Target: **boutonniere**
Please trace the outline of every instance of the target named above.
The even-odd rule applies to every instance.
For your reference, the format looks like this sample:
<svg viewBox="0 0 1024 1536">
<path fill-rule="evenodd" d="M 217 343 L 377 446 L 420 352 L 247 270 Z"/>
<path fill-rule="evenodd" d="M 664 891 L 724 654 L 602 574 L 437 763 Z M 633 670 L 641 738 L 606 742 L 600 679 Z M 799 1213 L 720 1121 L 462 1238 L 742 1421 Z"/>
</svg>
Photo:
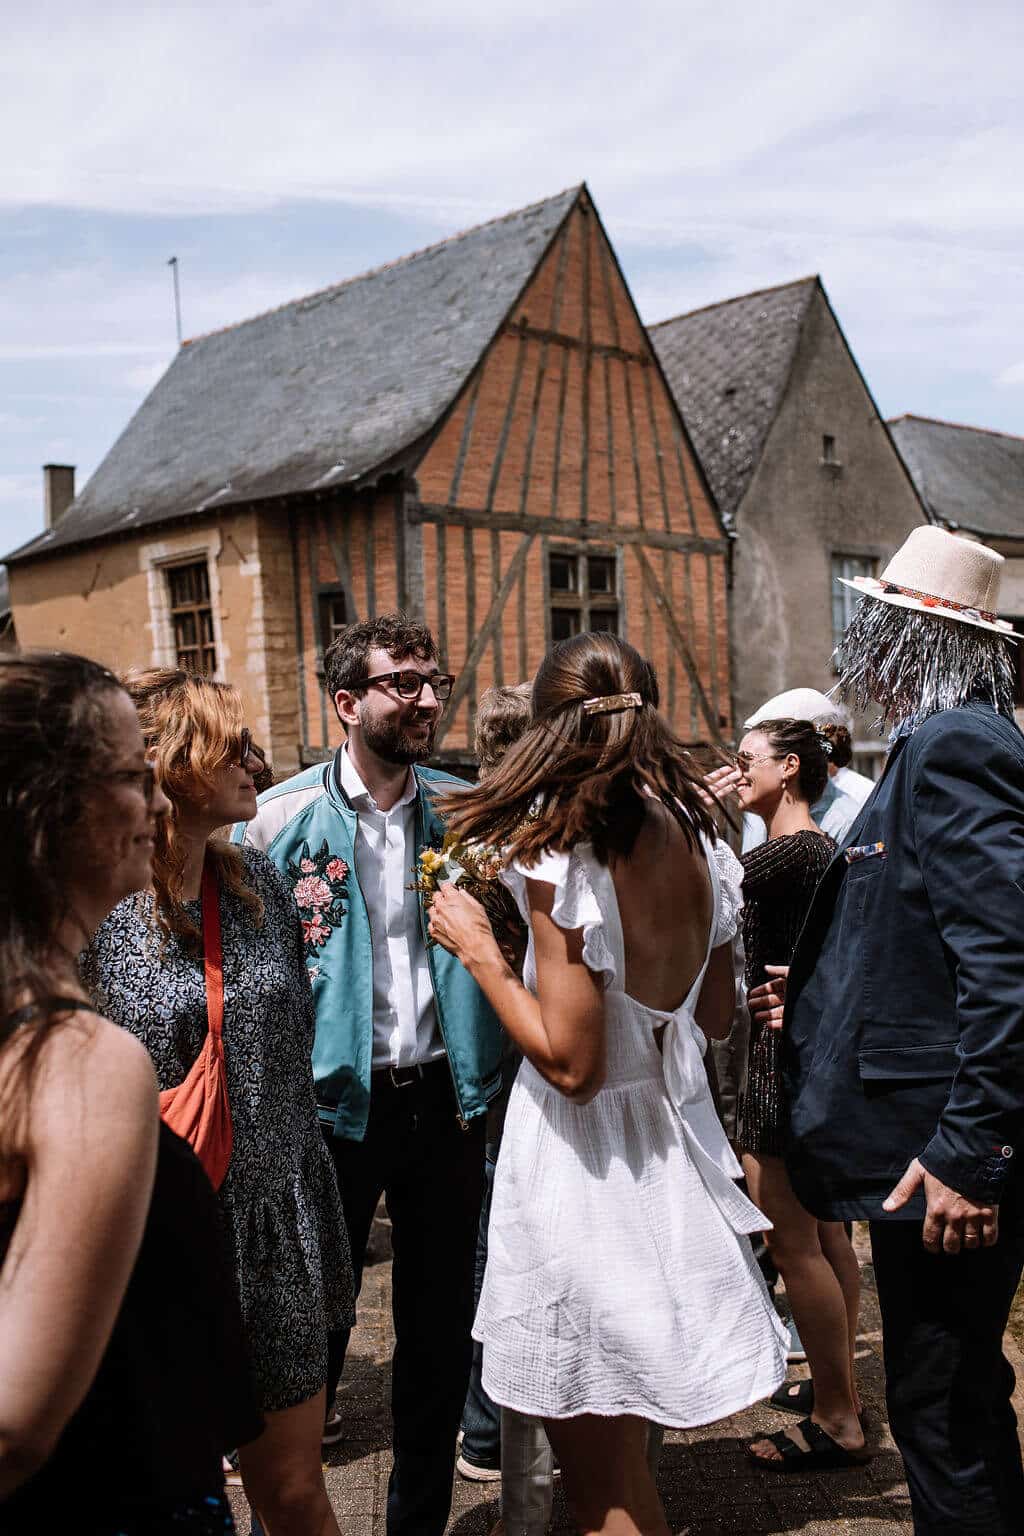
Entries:
<svg viewBox="0 0 1024 1536">
<path fill-rule="evenodd" d="M 308 843 L 303 843 L 298 861 L 287 861 L 287 875 L 290 881 L 302 924 L 304 951 L 307 958 L 315 957 L 345 915 L 349 866 L 345 860 L 333 854 L 325 839 L 318 852 L 312 855 Z"/>
</svg>

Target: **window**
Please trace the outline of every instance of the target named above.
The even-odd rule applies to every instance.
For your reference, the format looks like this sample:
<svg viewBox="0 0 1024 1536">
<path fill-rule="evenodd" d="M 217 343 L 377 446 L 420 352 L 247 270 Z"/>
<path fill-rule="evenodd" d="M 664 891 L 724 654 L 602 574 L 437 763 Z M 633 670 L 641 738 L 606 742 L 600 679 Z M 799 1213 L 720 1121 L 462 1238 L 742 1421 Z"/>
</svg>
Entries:
<svg viewBox="0 0 1024 1536">
<path fill-rule="evenodd" d="M 1017 710 L 1024 709 L 1024 642 L 1018 642 L 1008 647 L 1010 654 L 1010 662 L 1014 676 L 1014 703 Z M 1024 617 L 1000 614 L 1000 617 L 1008 620 L 1015 632 L 1024 633 Z"/>
<path fill-rule="evenodd" d="M 325 651 L 347 625 L 347 620 L 344 594 L 340 592 L 326 592 L 320 594 L 319 603 L 320 625 L 320 647 Z"/>
<path fill-rule="evenodd" d="M 834 464 L 838 463 L 835 448 L 835 438 L 831 435 L 823 435 L 822 442 L 822 462 L 825 464 Z"/>
<path fill-rule="evenodd" d="M 549 556 L 549 585 L 551 638 L 553 643 L 590 631 L 619 632 L 618 573 L 616 555 L 598 555 L 573 551 L 554 551 Z"/>
<path fill-rule="evenodd" d="M 833 554 L 831 561 L 831 589 L 833 649 L 838 651 L 842 636 L 852 616 L 859 599 L 856 589 L 842 585 L 839 578 L 849 579 L 866 576 L 874 576 L 876 572 L 876 561 L 869 557 L 838 554 Z"/>
<path fill-rule="evenodd" d="M 196 562 L 167 568 L 168 594 L 177 664 L 184 670 L 210 675 L 216 672 L 217 665 L 208 566 L 206 559 Z"/>
</svg>

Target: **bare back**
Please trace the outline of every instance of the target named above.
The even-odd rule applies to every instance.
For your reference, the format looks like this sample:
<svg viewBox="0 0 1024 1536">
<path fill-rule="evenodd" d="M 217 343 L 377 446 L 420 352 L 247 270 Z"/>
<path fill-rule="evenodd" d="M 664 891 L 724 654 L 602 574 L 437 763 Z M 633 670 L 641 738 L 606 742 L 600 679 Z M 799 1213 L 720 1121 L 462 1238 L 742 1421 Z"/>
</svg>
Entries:
<svg viewBox="0 0 1024 1536">
<path fill-rule="evenodd" d="M 629 858 L 612 860 L 611 871 L 621 917 L 626 964 L 625 991 L 643 1005 L 661 1012 L 674 1011 L 685 999 L 704 962 L 713 910 L 713 891 L 707 863 L 699 847 L 692 850 L 676 820 L 657 799 L 648 800 L 644 822 Z"/>
</svg>

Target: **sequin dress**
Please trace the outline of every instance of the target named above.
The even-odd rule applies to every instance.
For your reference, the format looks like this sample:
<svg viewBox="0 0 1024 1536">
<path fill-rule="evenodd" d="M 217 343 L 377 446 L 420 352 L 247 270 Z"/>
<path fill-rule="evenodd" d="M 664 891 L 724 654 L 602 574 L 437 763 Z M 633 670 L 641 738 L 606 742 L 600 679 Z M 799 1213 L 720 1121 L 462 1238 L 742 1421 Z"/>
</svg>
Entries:
<svg viewBox="0 0 1024 1536">
<path fill-rule="evenodd" d="M 742 932 L 746 958 L 745 981 L 748 990 L 768 980 L 765 965 L 786 965 L 791 960 L 812 896 L 836 850 L 833 840 L 818 832 L 808 830 L 772 839 L 742 855 L 744 904 Z M 740 1145 L 747 1151 L 782 1156 L 786 1143 L 786 1112 L 782 1097 L 779 1065 L 780 1033 L 751 1021 L 747 1089 L 741 1109 Z"/>
<path fill-rule="evenodd" d="M 238 1280 L 244 1322 L 261 1406 L 265 1411 L 289 1408 L 315 1395 L 327 1380 L 326 1332 L 349 1326 L 354 1320 L 353 1281 L 349 1244 L 333 1167 L 317 1122 L 311 1064 L 315 1019 L 296 906 L 283 876 L 263 853 L 247 846 L 241 850 L 250 882 L 264 902 L 264 922 L 257 928 L 245 907 L 226 890 L 220 896 L 224 976 L 224 1040 L 233 1131 L 233 1157 L 218 1196 Z M 99 1011 L 137 1036 L 150 1052 L 161 1091 L 182 1082 L 199 1053 L 208 1030 L 203 959 L 175 935 L 166 937 L 152 925 L 150 895 L 123 900 L 100 927 L 82 966 Z M 199 901 L 185 905 L 201 927 Z"/>
</svg>

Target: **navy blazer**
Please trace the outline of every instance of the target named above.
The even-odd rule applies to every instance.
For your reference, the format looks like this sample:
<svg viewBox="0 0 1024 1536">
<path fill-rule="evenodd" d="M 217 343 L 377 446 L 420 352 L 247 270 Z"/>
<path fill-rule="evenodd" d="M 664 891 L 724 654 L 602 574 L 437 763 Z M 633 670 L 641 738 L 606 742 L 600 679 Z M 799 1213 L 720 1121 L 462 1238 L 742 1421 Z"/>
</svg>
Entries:
<svg viewBox="0 0 1024 1536">
<path fill-rule="evenodd" d="M 895 744 L 883 776 L 815 893 L 791 964 L 783 1031 L 783 1064 L 792 1122 L 787 1166 L 800 1201 L 820 1219 L 884 1218 L 879 1206 L 914 1157 L 947 1185 L 978 1202 L 999 1202 L 1024 1142 L 1024 739 L 1016 725 L 984 702 L 973 702 L 935 715 Z M 921 1218 L 925 1204 L 920 1193 L 898 1216 Z"/>
</svg>

